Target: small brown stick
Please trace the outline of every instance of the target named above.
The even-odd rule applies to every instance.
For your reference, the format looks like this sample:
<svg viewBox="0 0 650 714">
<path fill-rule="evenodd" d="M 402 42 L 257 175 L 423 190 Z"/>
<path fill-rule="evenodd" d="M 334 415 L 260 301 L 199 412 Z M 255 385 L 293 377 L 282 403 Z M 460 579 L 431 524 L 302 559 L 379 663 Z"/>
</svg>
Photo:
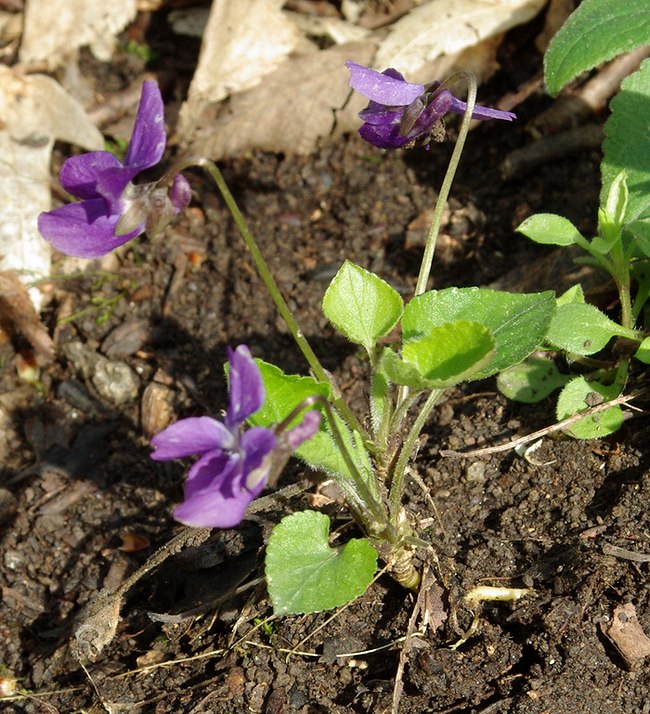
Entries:
<svg viewBox="0 0 650 714">
<path fill-rule="evenodd" d="M 520 149 L 515 150 L 508 154 L 501 164 L 500 170 L 504 180 L 510 180 L 529 173 L 538 167 L 566 157 L 568 155 L 599 148 L 604 140 L 604 130 L 600 124 L 589 124 L 584 126 L 572 128 L 557 134 L 546 136 Z"/>
<path fill-rule="evenodd" d="M 602 547 L 602 552 L 606 555 L 611 555 L 611 556 L 640 563 L 650 562 L 650 554 L 640 553 L 609 544 L 604 544 Z"/>
<path fill-rule="evenodd" d="M 565 429 L 586 417 L 594 415 L 614 406 L 626 404 L 640 395 L 638 394 L 620 396 L 615 399 L 595 406 L 591 408 L 573 415 L 555 424 L 537 431 L 531 434 L 523 436 L 507 443 L 475 450 L 468 452 L 461 452 L 453 450 L 442 450 L 439 452 L 441 456 L 448 457 L 452 456 L 465 458 L 492 454 L 513 449 L 518 446 L 534 441 L 551 433 Z"/>
<path fill-rule="evenodd" d="M 622 80 L 638 68 L 643 59 L 650 56 L 650 46 L 646 45 L 619 57 L 608 64 L 593 77 L 578 89 L 561 95 L 551 107 L 533 120 L 528 127 L 532 135 L 537 138 L 543 135 L 556 134 L 565 129 L 577 126 L 593 114 L 599 114 L 605 109 L 609 100 L 618 90 Z"/>
<path fill-rule="evenodd" d="M 522 176 L 540 166 L 562 158 L 566 155 L 600 147 L 604 139 L 604 132 L 599 124 L 580 125 L 590 117 L 602 113 L 612 95 L 616 93 L 623 79 L 638 68 L 643 59 L 650 55 L 650 46 L 644 46 L 614 60 L 578 89 L 562 94 L 552 106 L 529 123 L 527 129 L 538 141 L 510 153 L 501 164 L 502 177 L 507 180 Z"/>
</svg>

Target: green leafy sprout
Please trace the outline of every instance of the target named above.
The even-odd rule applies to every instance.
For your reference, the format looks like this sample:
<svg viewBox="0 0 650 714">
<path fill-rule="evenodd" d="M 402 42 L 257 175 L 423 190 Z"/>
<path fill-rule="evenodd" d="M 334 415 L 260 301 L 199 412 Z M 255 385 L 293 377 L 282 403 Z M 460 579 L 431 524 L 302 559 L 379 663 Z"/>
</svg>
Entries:
<svg viewBox="0 0 650 714">
<path fill-rule="evenodd" d="M 587 302 L 581 285 L 576 285 L 557 299 L 557 307 L 546 337 L 546 348 L 562 352 L 571 363 L 582 368 L 583 374 L 561 375 L 549 360 L 536 356 L 501 373 L 497 385 L 506 396 L 528 402 L 538 401 L 557 388 L 561 389 L 557 404 L 557 418 L 562 419 L 586 410 L 604 401 L 614 401 L 624 392 L 632 359 L 650 365 L 650 340 L 648 336 L 647 303 L 650 292 L 650 141 L 647 118 L 650 114 L 650 60 L 644 60 L 638 70 L 622 81 L 620 93 L 611 101 L 611 114 L 606 124 L 601 167 L 602 182 L 597 235 L 588 240 L 568 219 L 552 214 L 538 214 L 526 219 L 517 230 L 537 243 L 566 247 L 575 246 L 585 254 L 579 261 L 597 267 L 609 275 L 617 290 L 620 313 L 615 320 Z M 545 78 L 550 92 L 555 94 L 578 75 L 622 53 L 650 44 L 650 16 L 646 0 L 584 0 L 550 44 L 545 59 Z M 569 432 L 577 438 L 594 438 L 615 432 L 623 422 L 623 411 L 618 403 L 596 415 L 587 416 L 570 427 Z"/>
</svg>

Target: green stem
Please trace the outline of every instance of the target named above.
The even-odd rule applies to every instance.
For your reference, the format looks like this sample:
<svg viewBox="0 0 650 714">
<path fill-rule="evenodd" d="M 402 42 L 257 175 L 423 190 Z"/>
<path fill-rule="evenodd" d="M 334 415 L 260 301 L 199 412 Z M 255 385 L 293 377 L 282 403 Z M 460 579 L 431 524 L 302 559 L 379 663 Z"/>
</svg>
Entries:
<svg viewBox="0 0 650 714">
<path fill-rule="evenodd" d="M 435 206 L 433 218 L 428 232 L 417 283 L 414 293 L 414 297 L 423 294 L 426 290 L 432 267 L 439 232 L 445 207 L 447 202 L 469 130 L 477 94 L 477 83 L 474 74 L 470 72 L 460 72 L 447 79 L 443 84 L 448 85 L 460 78 L 465 78 L 468 86 L 467 106 L 460 127 L 458 136 L 440 190 Z M 409 392 L 408 387 L 401 386 L 398 391 L 397 398 L 398 407 L 406 398 Z"/>
<path fill-rule="evenodd" d="M 424 425 L 443 390 L 437 389 L 432 390 L 423 406 L 420 410 L 403 444 L 396 464 L 393 473 L 391 484 L 389 497 L 391 516 L 393 518 L 399 517 L 402 488 L 406 467 L 413 451 L 416 441 L 419 436 Z"/>
<path fill-rule="evenodd" d="M 431 225 L 428 234 L 414 296 L 425 293 L 432 266 L 435 250 L 443 214 L 468 133 L 476 100 L 477 88 L 476 77 L 470 72 L 461 72 L 445 81 L 445 85 L 453 82 L 460 77 L 466 78 L 468 86 L 467 106 L 461 124 L 458 136 L 437 200 Z"/>
<path fill-rule="evenodd" d="M 354 461 L 336 420 L 337 416 L 328 400 L 321 395 L 313 395 L 308 397 L 295 407 L 292 411 L 278 427 L 278 430 L 285 429 L 301 411 L 315 404 L 321 405 L 325 410 L 330 431 L 348 469 L 356 490 L 354 502 L 348 498 L 348 505 L 355 514 L 356 520 L 364 525 L 369 534 L 385 533 L 390 527 L 390 523 L 384 508 L 380 502 L 371 491 Z M 344 488 L 343 484 L 338 480 L 339 485 Z"/>
<path fill-rule="evenodd" d="M 320 382 L 329 384 L 332 395 L 332 402 L 351 428 L 359 432 L 365 440 L 369 440 L 366 431 L 343 400 L 337 387 L 313 351 L 282 295 L 260 251 L 247 223 L 225 181 L 221 172 L 214 162 L 204 157 L 188 157 L 173 165 L 161 182 L 187 168 L 197 166 L 205 170 L 213 179 L 225 202 L 247 247 L 259 274 L 292 336 L 308 363 L 316 379 Z"/>
</svg>

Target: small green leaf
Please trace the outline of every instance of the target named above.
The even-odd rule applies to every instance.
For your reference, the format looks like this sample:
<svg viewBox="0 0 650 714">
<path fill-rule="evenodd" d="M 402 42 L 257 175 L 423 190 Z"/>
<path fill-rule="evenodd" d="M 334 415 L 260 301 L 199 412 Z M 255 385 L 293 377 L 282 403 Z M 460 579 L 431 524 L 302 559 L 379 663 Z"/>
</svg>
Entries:
<svg viewBox="0 0 650 714">
<path fill-rule="evenodd" d="M 564 246 L 575 244 L 585 245 L 587 241 L 569 220 L 559 215 L 542 213 L 531 216 L 519 225 L 516 230 L 535 242 L 542 244 Z"/>
<path fill-rule="evenodd" d="M 475 379 L 487 377 L 523 360 L 542 344 L 555 309 L 555 298 L 552 292 L 521 294 L 475 288 L 449 288 L 441 291 L 430 291 L 414 298 L 405 308 L 402 323 L 404 342 L 426 336 L 434 327 L 463 320 L 480 323 L 492 333 L 496 344 L 495 357 L 470 378 Z"/>
<path fill-rule="evenodd" d="M 565 385 L 572 377 L 560 373 L 552 360 L 538 357 L 530 357 L 523 362 L 499 373 L 497 377 L 497 387 L 501 393 L 509 399 L 525 403 L 536 403 L 542 400 L 555 390 Z"/>
<path fill-rule="evenodd" d="M 584 292 L 580 284 L 576 284 L 567 290 L 557 298 L 557 306 L 572 303 L 584 303 L 585 299 Z"/>
<path fill-rule="evenodd" d="M 417 368 L 414 364 L 404 361 L 397 353 L 387 347 L 382 354 L 379 368 L 387 377 L 394 384 L 406 386 L 414 390 L 421 391 L 431 388 L 426 379 L 422 376 Z"/>
<path fill-rule="evenodd" d="M 458 321 L 432 327 L 428 334 L 420 338 L 410 339 L 403 344 L 402 355 L 404 361 L 415 366 L 430 388 L 440 388 L 447 387 L 468 379 L 489 363 L 495 352 L 495 340 L 490 330 L 478 322 Z"/>
<path fill-rule="evenodd" d="M 546 335 L 548 342 L 557 348 L 573 353 L 583 355 L 591 355 L 601 350 L 614 336 L 622 336 L 635 339 L 635 333 L 614 322 L 594 306 L 589 304 L 570 303 L 559 305 Z"/>
<path fill-rule="evenodd" d="M 639 219 L 650 218 L 650 145 L 647 120 L 650 103 L 650 60 L 645 60 L 637 71 L 626 78 L 621 84 L 620 92 L 613 98 L 610 105 L 611 114 L 605 125 L 606 137 L 603 146 L 604 157 L 601 164 L 602 182 L 600 205 L 605 203 L 610 192 L 610 188 L 622 170 L 627 171 L 627 185 L 629 192 L 624 221 L 627 224 Z M 646 0 L 640 0 L 644 7 L 646 26 L 650 24 L 650 12 Z M 646 43 L 650 35 L 646 34 Z"/>
<path fill-rule="evenodd" d="M 642 362 L 646 364 L 650 364 L 650 337 L 646 337 L 641 343 L 635 354 L 635 358 Z"/>
<path fill-rule="evenodd" d="M 288 375 L 276 366 L 257 358 L 255 361 L 260 370 L 264 384 L 266 395 L 263 406 L 249 420 L 250 424 L 256 426 L 269 426 L 277 424 L 283 421 L 293 409 L 297 407 L 304 399 L 316 395 L 321 395 L 327 399 L 330 395 L 329 385 L 317 381 L 311 377 L 299 375 Z M 300 415 L 295 421 L 301 420 Z"/>
<path fill-rule="evenodd" d="M 553 39 L 545 55 L 545 78 L 549 92 L 553 95 L 557 94 L 563 86 L 580 74 L 620 54 L 630 51 L 647 43 L 650 36 L 650 17 L 647 0 L 584 0 Z"/>
<path fill-rule="evenodd" d="M 399 294 L 378 276 L 346 260 L 333 279 L 325 293 L 322 306 L 325 315 L 339 331 L 354 343 L 363 345 L 370 354 L 376 341 L 390 332 L 400 319 L 403 309 L 403 302 Z"/>
<path fill-rule="evenodd" d="M 363 594 L 371 582 L 377 567 L 377 553 L 367 539 L 352 539 L 340 548 L 331 548 L 328 542 L 330 526 L 330 519 L 324 514 L 313 511 L 302 511 L 283 518 L 271 533 L 266 551 L 265 570 L 268 590 L 276 616 L 287 613 L 298 614 L 318 612 L 342 606 Z"/>
<path fill-rule="evenodd" d="M 615 384 L 608 386 L 595 382 L 589 382 L 582 376 L 573 379 L 565 386 L 559 396 L 556 408 L 557 420 L 562 420 L 572 415 L 616 398 L 620 393 L 619 386 Z M 623 422 L 623 413 L 620 405 L 615 405 L 596 414 L 583 418 L 565 430 L 576 438 L 585 439 L 603 437 L 618 430 Z"/>
<path fill-rule="evenodd" d="M 641 253 L 645 256 L 650 257 L 650 219 L 646 219 L 642 220 L 636 220 L 626 226 L 627 229 L 633 234 L 635 242 Z"/>
<path fill-rule="evenodd" d="M 604 255 L 608 254 L 616 243 L 621 240 L 622 226 L 628 201 L 629 194 L 626 181 L 626 171 L 622 170 L 611 184 L 608 197 L 605 205 L 599 208 L 598 212 L 599 234 L 591 242 L 591 248 Z"/>
</svg>

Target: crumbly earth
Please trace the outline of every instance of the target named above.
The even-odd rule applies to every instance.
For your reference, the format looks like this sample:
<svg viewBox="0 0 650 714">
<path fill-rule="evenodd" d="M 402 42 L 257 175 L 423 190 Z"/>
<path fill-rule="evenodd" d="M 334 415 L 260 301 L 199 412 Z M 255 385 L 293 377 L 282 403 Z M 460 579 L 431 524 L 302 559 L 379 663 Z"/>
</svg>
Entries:
<svg viewBox="0 0 650 714">
<path fill-rule="evenodd" d="M 505 400 L 490 379 L 449 393 L 425 429 L 415 468 L 428 493 L 413 481 L 404 502 L 432 549 L 429 559 L 446 619 L 438 628 L 420 623 L 405 641 L 416 598 L 383 575 L 355 602 L 339 612 L 265 620 L 272 614 L 260 575 L 264 541 L 278 517 L 311 506 L 313 490 L 273 504 L 234 531 L 215 532 L 206 544 L 187 549 L 141 579 L 125 596 L 115 636 L 93 663 L 74 655 L 70 636 L 81 609 L 103 588 L 115 588 L 178 530 L 169 513 L 182 496 L 183 466 L 151 462 L 147 440 L 172 418 L 217 412 L 226 405 L 222 366 L 227 345 L 248 344 L 254 354 L 291 372 L 305 372 L 304 364 L 269 300 L 224 206 L 203 174 L 190 172 L 194 204 L 159 240 L 133 242 L 109 263 L 53 280 L 44 320 L 56 339 L 57 359 L 43 368 L 40 391 L 18 381 L 13 362 L 20 340 L 1 346 L 2 484 L 17 502 L 4 516 L 0 546 L 0 662 L 6 687 L 15 675 L 20 696 L 2 700 L 1 711 L 18 712 L 359 713 L 390 712 L 402 649 L 400 713 L 637 714 L 648 712 L 649 670 L 629 665 L 607 637 L 617 607 L 632 602 L 641 627 L 650 633 L 648 578 L 650 474 L 646 419 L 636 414 L 612 439 L 584 442 L 549 437 L 525 457 L 508 450 L 487 456 L 443 457 L 441 449 L 465 451 L 501 443 L 554 422 L 553 402 L 526 407 Z M 426 211 L 432 207 L 452 144 L 434 145 L 430 151 L 384 154 L 349 136 L 306 158 L 257 154 L 222 164 L 225 175 L 308 339 L 361 415 L 367 391 L 362 355 L 334 333 L 319 309 L 329 279 L 346 257 L 380 274 L 407 297 L 415 285 Z M 549 252 L 512 232 L 521 219 L 536 211 L 557 211 L 592 231 L 598 195 L 598 152 L 568 156 L 511 183 L 501 181 L 498 164 L 509 151 L 530 142 L 523 127 L 548 101 L 534 97 L 521 107 L 516 125 L 484 124 L 472 132 L 453 191 L 434 271 L 434 287 L 488 285 L 518 269 L 538 269 Z M 463 595 L 478 584 L 529 589 L 517 602 L 487 602 L 470 609 Z M 495 83 L 483 91 L 485 102 L 520 82 L 515 54 Z M 314 476 L 292 463 L 279 486 Z M 333 501 L 324 507 L 339 526 L 347 524 L 346 511 Z M 553 288 L 556 275 L 537 270 L 534 289 Z"/>
</svg>

